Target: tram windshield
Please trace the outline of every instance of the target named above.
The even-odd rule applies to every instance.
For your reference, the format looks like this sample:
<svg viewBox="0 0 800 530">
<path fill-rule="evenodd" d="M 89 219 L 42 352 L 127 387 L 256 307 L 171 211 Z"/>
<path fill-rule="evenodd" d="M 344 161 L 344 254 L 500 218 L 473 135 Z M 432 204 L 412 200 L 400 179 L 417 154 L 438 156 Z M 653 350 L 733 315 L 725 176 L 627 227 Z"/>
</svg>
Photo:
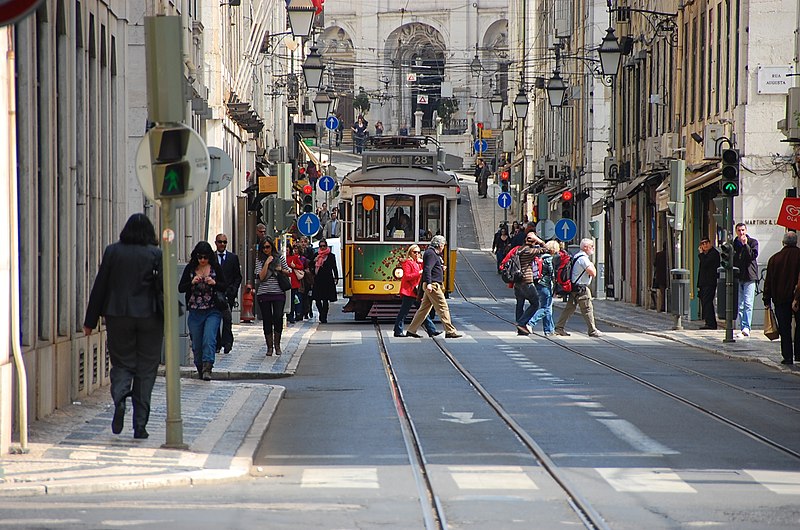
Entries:
<svg viewBox="0 0 800 530">
<path fill-rule="evenodd" d="M 380 220 L 380 196 L 368 194 L 356 196 L 355 219 L 355 225 L 356 239 L 369 240 L 379 240 L 381 235 Z"/>
<path fill-rule="evenodd" d="M 435 235 L 443 234 L 443 196 L 420 196 L 419 229 L 419 239 L 422 241 L 428 241 Z"/>
<path fill-rule="evenodd" d="M 386 220 L 385 231 L 385 240 L 408 241 L 414 241 L 414 229 L 413 225 L 414 213 L 414 199 L 413 195 L 398 194 L 393 195 L 389 195 L 384 198 L 384 219 Z"/>
</svg>

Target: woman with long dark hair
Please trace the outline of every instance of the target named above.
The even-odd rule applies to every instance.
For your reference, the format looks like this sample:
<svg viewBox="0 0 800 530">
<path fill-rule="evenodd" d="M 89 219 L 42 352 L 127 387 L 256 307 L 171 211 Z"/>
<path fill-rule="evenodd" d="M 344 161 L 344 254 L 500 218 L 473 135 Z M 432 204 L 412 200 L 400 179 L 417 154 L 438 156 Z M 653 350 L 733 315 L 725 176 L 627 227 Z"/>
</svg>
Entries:
<svg viewBox="0 0 800 530">
<path fill-rule="evenodd" d="M 258 283 L 256 297 L 260 308 L 263 321 L 263 327 L 267 349 L 266 355 L 271 356 L 274 352 L 277 356 L 282 353 L 280 344 L 283 327 L 283 311 L 286 301 L 286 294 L 279 282 L 278 275 L 284 275 L 288 277 L 291 273 L 284 255 L 278 252 L 272 239 L 265 236 L 258 244 L 259 251 L 255 266 L 255 273 Z"/>
<path fill-rule="evenodd" d="M 187 321 L 191 340 L 194 363 L 201 379 L 210 381 L 215 359 L 217 335 L 222 318 L 222 312 L 217 306 L 217 292 L 225 293 L 226 286 L 222 269 L 214 255 L 211 245 L 205 241 L 199 241 L 192 252 L 190 260 L 183 272 L 178 287 L 179 292 L 185 293 L 188 314 Z"/>
<path fill-rule="evenodd" d="M 104 317 L 107 335 L 107 345 L 111 363 L 111 394 L 114 404 L 112 432 L 117 435 L 122 431 L 127 397 L 131 397 L 133 408 L 133 438 L 148 438 L 146 426 L 149 419 L 151 398 L 161 354 L 163 338 L 163 309 L 160 304 L 161 251 L 158 247 L 154 226 L 144 214 L 138 213 L 130 217 L 121 232 L 119 241 L 106 247 L 89 299 L 83 327 L 84 335 L 89 336 L 97 325 L 100 315 Z"/>
<path fill-rule="evenodd" d="M 319 314 L 320 323 L 327 323 L 327 319 L 329 308 L 329 303 L 337 300 L 336 286 L 339 274 L 335 256 L 331 251 L 325 239 L 321 239 L 318 244 L 319 248 L 314 265 L 315 277 L 313 291 L 313 295 Z"/>
</svg>

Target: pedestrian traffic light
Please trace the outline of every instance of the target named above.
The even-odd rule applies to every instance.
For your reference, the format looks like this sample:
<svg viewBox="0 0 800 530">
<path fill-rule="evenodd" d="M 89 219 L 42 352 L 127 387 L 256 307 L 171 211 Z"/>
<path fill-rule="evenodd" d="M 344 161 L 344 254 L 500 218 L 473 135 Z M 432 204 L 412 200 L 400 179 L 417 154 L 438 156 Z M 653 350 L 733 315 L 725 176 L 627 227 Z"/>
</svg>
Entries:
<svg viewBox="0 0 800 530">
<path fill-rule="evenodd" d="M 185 158 L 191 132 L 186 126 L 174 126 L 170 127 L 158 126 L 148 132 L 151 151 L 151 163 L 155 193 L 160 197 L 174 198 L 186 195 L 191 169 L 189 162 Z"/>
<path fill-rule="evenodd" d="M 509 190 L 510 174 L 508 170 L 505 170 L 500 173 L 500 180 L 501 188 L 503 192 L 508 192 Z"/>
<path fill-rule="evenodd" d="M 721 267 L 727 270 L 731 269 L 733 266 L 733 246 L 731 242 L 727 241 L 722 243 L 720 250 L 720 263 Z"/>
<path fill-rule="evenodd" d="M 721 160 L 722 162 L 720 188 L 723 194 L 730 197 L 738 196 L 740 193 L 740 155 L 738 149 L 724 149 L 721 154 Z"/>
<path fill-rule="evenodd" d="M 313 187 L 309 184 L 303 185 L 302 191 L 303 195 L 302 200 L 302 207 L 303 213 L 313 213 L 313 195 L 312 197 Z"/>
</svg>

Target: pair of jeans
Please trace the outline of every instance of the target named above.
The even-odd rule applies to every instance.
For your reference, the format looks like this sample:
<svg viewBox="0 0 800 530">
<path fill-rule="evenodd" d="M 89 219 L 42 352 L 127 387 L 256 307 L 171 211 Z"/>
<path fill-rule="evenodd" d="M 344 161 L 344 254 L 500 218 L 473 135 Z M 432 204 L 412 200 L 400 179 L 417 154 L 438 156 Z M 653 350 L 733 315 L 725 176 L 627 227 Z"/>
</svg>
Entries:
<svg viewBox="0 0 800 530">
<path fill-rule="evenodd" d="M 533 315 L 528 324 L 533 328 L 542 319 L 544 332 L 551 334 L 555 332 L 555 326 L 552 315 L 552 306 L 553 298 L 551 288 L 543 283 L 540 283 L 537 287 L 539 298 L 539 307 Z"/>
<path fill-rule="evenodd" d="M 526 301 L 529 303 L 528 307 L 517 316 L 516 323 L 519 326 L 525 326 L 533 316 L 539 307 L 539 295 L 536 285 L 532 283 L 516 283 L 514 286 L 514 292 L 517 302 L 516 306 L 518 314 Z"/>
<path fill-rule="evenodd" d="M 791 302 L 774 304 L 774 309 L 777 322 L 781 345 L 781 351 L 783 360 L 789 362 L 800 361 L 800 312 L 794 312 L 791 307 Z M 792 319 L 794 318 L 796 327 L 794 337 L 792 337 Z"/>
<path fill-rule="evenodd" d="M 193 309 L 188 312 L 187 323 L 189 330 L 192 346 L 192 350 L 196 366 L 202 366 L 202 363 L 207 362 L 213 364 L 215 361 L 217 333 L 222 319 L 222 313 L 217 309 L 211 308 L 209 309 Z"/>
<path fill-rule="evenodd" d="M 747 281 L 745 282 L 740 282 L 738 290 L 738 299 L 739 303 L 738 310 L 738 316 L 740 320 L 740 329 L 751 329 L 753 306 L 753 302 L 755 294 L 756 281 Z"/>
<path fill-rule="evenodd" d="M 304 303 L 303 299 L 305 295 L 296 288 L 291 289 L 291 298 L 290 307 L 291 309 L 288 315 L 288 321 L 291 323 L 302 320 L 305 316 L 304 309 Z"/>
<path fill-rule="evenodd" d="M 402 296 L 401 306 L 395 321 L 394 330 L 394 334 L 398 335 L 403 334 L 403 329 L 404 321 L 410 310 L 410 309 L 417 301 L 416 297 Z M 436 332 L 435 326 L 431 318 L 429 313 L 423 322 L 423 326 L 429 336 Z"/>
</svg>

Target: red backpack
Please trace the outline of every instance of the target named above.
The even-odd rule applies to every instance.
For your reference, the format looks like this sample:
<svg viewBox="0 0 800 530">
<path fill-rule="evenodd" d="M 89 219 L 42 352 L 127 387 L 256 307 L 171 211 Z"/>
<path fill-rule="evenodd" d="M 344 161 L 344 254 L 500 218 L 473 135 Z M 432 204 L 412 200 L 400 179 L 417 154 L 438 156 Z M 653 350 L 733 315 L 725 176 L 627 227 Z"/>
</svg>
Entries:
<svg viewBox="0 0 800 530">
<path fill-rule="evenodd" d="M 555 294 L 560 295 L 570 294 L 573 290 L 573 284 L 571 279 L 574 260 L 567 251 L 563 249 L 553 256 L 554 284 L 554 290 Z"/>
</svg>

